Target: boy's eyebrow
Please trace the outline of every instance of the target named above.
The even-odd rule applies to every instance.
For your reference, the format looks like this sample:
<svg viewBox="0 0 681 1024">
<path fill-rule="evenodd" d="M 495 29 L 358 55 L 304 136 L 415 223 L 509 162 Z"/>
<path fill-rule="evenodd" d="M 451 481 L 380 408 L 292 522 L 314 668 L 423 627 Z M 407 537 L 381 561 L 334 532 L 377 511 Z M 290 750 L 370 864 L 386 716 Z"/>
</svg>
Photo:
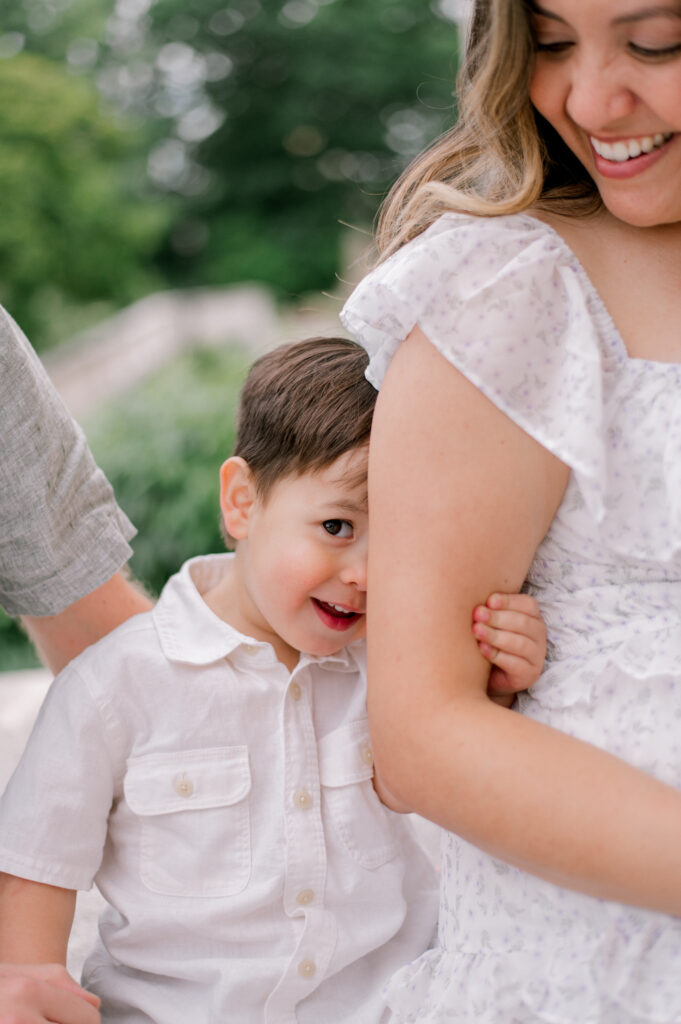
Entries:
<svg viewBox="0 0 681 1024">
<path fill-rule="evenodd" d="M 367 512 L 368 504 L 368 494 L 366 491 L 363 495 L 356 499 L 340 499 L 336 501 L 331 501 L 322 505 L 322 512 L 325 508 L 330 511 L 339 511 L 349 513 Z"/>
</svg>

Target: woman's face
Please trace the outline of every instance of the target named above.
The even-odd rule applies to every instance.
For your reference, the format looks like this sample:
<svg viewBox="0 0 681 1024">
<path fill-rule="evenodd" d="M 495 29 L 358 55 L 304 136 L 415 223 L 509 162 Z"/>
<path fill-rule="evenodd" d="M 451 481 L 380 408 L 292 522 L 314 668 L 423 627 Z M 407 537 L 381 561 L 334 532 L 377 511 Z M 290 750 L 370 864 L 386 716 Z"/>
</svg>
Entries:
<svg viewBox="0 0 681 1024">
<path fill-rule="evenodd" d="M 681 222 L 681 2 L 677 0 L 539 0 L 532 4 L 532 21 L 537 44 L 536 63 L 529 94 L 536 109 L 549 121 L 593 177 L 606 207 L 618 218 L 637 227 Z"/>
</svg>

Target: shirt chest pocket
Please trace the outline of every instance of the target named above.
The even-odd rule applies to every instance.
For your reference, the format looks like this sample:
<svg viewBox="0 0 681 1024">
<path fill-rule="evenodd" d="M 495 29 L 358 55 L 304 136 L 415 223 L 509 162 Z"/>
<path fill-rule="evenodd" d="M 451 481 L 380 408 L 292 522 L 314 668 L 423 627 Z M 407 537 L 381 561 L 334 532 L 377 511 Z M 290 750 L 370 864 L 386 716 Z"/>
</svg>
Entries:
<svg viewBox="0 0 681 1024">
<path fill-rule="evenodd" d="M 399 837 L 391 814 L 380 801 L 373 788 L 373 756 L 371 750 L 368 720 L 362 719 L 348 724 L 324 737 L 318 745 L 320 776 L 327 827 L 333 828 L 349 856 L 364 868 L 374 869 L 391 860 L 399 852 Z"/>
<path fill-rule="evenodd" d="M 248 796 L 251 786 L 251 778 L 247 746 L 234 746 L 148 755 L 128 761 L 124 787 L 125 798 L 130 809 L 139 819 L 141 880 L 148 889 L 159 894 L 190 897 L 222 897 L 236 894 L 247 886 L 251 868 L 250 814 Z"/>
</svg>

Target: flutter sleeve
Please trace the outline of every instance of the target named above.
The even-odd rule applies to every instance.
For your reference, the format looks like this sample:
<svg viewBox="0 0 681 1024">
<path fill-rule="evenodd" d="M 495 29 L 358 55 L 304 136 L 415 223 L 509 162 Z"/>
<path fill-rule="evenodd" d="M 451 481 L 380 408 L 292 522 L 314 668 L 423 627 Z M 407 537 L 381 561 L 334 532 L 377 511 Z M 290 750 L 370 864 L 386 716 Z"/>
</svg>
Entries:
<svg viewBox="0 0 681 1024">
<path fill-rule="evenodd" d="M 447 214 L 367 276 L 357 287 L 340 316 L 347 330 L 366 348 L 371 358 L 366 377 L 379 389 L 388 366 L 401 341 L 418 325 L 434 346 L 490 400 L 513 421 L 572 469 L 588 506 L 598 520 L 603 517 L 604 448 L 597 440 L 603 436 L 604 369 L 618 354 L 608 351 L 599 332 L 592 298 L 585 287 L 585 275 L 560 237 L 543 223 L 527 215 L 492 218 Z"/>
</svg>

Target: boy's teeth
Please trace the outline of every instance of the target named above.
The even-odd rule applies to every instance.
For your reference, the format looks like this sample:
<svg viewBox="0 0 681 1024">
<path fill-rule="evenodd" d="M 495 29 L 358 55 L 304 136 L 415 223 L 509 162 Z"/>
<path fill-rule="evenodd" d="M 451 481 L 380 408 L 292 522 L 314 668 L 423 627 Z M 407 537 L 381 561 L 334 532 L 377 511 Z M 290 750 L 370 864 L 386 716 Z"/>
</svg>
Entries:
<svg viewBox="0 0 681 1024">
<path fill-rule="evenodd" d="M 648 153 L 662 145 L 670 139 L 673 133 L 655 133 L 657 134 L 629 140 L 610 143 L 590 137 L 594 149 L 602 158 L 614 162 L 623 162 L 639 156 L 643 153 Z"/>
<path fill-rule="evenodd" d="M 325 601 L 319 601 L 318 603 L 338 615 L 349 617 L 359 614 L 341 605 Z"/>
</svg>

